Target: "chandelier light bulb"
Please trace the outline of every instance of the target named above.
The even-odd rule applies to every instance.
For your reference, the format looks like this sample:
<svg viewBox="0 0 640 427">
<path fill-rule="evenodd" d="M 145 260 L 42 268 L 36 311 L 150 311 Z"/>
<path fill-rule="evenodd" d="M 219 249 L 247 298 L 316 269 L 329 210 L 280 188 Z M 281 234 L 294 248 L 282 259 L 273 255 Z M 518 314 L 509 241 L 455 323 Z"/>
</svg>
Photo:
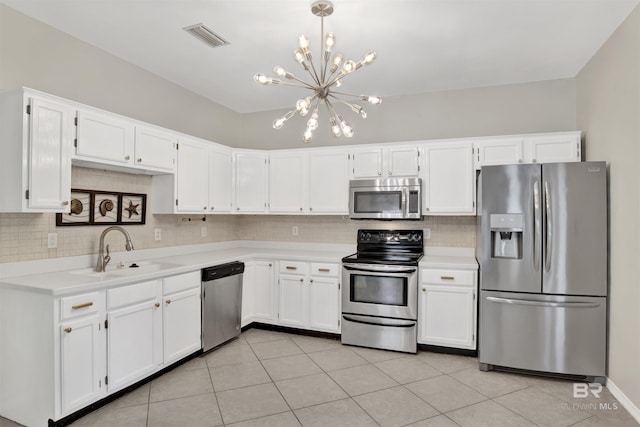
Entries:
<svg viewBox="0 0 640 427">
<path fill-rule="evenodd" d="M 294 51 L 294 56 L 297 62 L 301 64 L 304 64 L 305 58 L 304 54 L 301 49 L 297 49 L 295 50 Z"/>
<path fill-rule="evenodd" d="M 371 63 L 375 60 L 376 56 L 377 55 L 375 51 L 370 51 L 365 55 L 361 61 L 360 61 L 362 65 L 367 65 Z"/>
<path fill-rule="evenodd" d="M 325 50 L 330 53 L 332 49 L 335 44 L 336 40 L 336 38 L 335 34 L 330 32 L 326 34 L 325 39 Z"/>
<path fill-rule="evenodd" d="M 311 129 L 307 127 L 304 133 L 303 134 L 303 140 L 305 143 L 309 143 L 311 140 L 313 135 Z"/>
<path fill-rule="evenodd" d="M 287 72 L 284 68 L 280 66 L 276 66 L 275 68 L 274 66 L 274 73 L 280 77 L 286 77 L 288 73 Z"/>
<path fill-rule="evenodd" d="M 298 45 L 300 49 L 301 49 L 303 53 L 307 53 L 309 50 L 309 41 L 308 37 L 302 34 L 298 36 Z"/>
<path fill-rule="evenodd" d="M 356 62 L 352 60 L 348 60 L 343 64 L 342 71 L 344 74 L 348 74 L 356 70 L 357 66 Z"/>
<path fill-rule="evenodd" d="M 372 96 L 361 95 L 361 99 L 364 101 L 371 103 L 373 105 L 377 105 L 381 104 L 382 100 L 380 97 Z"/>
<path fill-rule="evenodd" d="M 312 131 L 318 128 L 318 112 L 317 107 L 312 114 L 310 118 L 307 123 L 307 128 L 311 130 Z"/>
<path fill-rule="evenodd" d="M 349 138 L 353 136 L 354 132 L 353 133 L 353 129 L 348 122 L 346 122 L 339 114 L 338 118 L 338 122 L 339 120 L 340 127 L 345 137 Z"/>
<path fill-rule="evenodd" d="M 254 80 L 258 83 L 265 85 L 270 84 L 272 81 L 272 79 L 261 73 L 258 73 L 254 75 Z"/>
<path fill-rule="evenodd" d="M 274 120 L 273 124 L 273 128 L 276 129 L 281 129 L 283 126 L 286 120 L 284 117 L 281 117 Z"/>
</svg>

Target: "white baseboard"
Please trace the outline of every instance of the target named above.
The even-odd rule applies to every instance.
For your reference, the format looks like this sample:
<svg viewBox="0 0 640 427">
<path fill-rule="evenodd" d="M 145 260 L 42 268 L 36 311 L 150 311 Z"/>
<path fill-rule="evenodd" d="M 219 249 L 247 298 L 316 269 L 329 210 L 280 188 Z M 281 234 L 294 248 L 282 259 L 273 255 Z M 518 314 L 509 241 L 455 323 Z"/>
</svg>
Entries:
<svg viewBox="0 0 640 427">
<path fill-rule="evenodd" d="M 611 379 L 607 378 L 607 382 L 606 385 L 612 394 L 620 403 L 631 415 L 640 425 L 640 409 L 615 385 Z"/>
</svg>

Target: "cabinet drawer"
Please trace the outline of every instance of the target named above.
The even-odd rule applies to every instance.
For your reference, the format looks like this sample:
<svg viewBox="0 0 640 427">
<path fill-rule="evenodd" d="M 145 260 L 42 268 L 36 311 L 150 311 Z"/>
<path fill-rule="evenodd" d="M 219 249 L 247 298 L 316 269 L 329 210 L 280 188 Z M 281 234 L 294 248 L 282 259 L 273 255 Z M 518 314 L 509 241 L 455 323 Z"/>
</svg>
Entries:
<svg viewBox="0 0 640 427">
<path fill-rule="evenodd" d="M 474 271 L 464 270 L 443 270 L 421 269 L 421 283 L 449 285 L 459 285 L 472 286 L 475 284 L 474 277 Z"/>
<path fill-rule="evenodd" d="M 316 276 L 324 276 L 337 277 L 339 273 L 339 268 L 338 264 L 328 263 L 311 263 L 311 275 Z"/>
<path fill-rule="evenodd" d="M 62 298 L 61 299 L 61 304 L 60 308 L 61 320 L 65 320 L 98 312 L 103 304 L 103 295 L 99 292 L 92 292 L 84 294 Z"/>
<path fill-rule="evenodd" d="M 308 268 L 308 264 L 304 262 L 290 261 L 280 261 L 279 266 L 280 264 L 279 271 L 280 273 L 306 275 Z"/>
<path fill-rule="evenodd" d="M 155 280 L 153 281 L 144 282 L 113 289 L 109 289 L 107 292 L 107 309 L 111 310 L 116 308 L 141 302 L 156 299 L 158 296 L 160 289 L 160 280 Z"/>
<path fill-rule="evenodd" d="M 201 275 L 200 271 L 196 271 L 188 273 L 169 277 L 163 279 L 163 295 L 165 295 L 190 289 L 200 287 L 201 285 Z"/>
</svg>

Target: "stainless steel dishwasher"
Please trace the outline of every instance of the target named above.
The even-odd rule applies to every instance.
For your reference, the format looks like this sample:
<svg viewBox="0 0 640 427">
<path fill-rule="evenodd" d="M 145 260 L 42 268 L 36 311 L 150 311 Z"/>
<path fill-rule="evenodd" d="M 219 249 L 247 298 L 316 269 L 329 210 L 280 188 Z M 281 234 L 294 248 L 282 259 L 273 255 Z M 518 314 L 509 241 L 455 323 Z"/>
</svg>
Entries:
<svg viewBox="0 0 640 427">
<path fill-rule="evenodd" d="M 239 335 L 241 330 L 242 279 L 245 265 L 241 262 L 234 262 L 202 269 L 202 347 L 205 352 Z"/>
</svg>

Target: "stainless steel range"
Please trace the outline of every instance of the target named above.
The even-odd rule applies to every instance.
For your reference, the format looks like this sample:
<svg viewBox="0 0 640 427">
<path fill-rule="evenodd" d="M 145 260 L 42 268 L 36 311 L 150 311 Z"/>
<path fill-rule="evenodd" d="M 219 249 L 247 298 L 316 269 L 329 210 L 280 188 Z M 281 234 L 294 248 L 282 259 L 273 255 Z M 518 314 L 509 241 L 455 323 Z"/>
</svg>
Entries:
<svg viewBox="0 0 640 427">
<path fill-rule="evenodd" d="M 358 230 L 357 253 L 343 258 L 342 323 L 342 343 L 353 345 L 414 353 L 417 349 L 417 320 L 418 264 L 423 255 L 423 230 Z"/>
</svg>

